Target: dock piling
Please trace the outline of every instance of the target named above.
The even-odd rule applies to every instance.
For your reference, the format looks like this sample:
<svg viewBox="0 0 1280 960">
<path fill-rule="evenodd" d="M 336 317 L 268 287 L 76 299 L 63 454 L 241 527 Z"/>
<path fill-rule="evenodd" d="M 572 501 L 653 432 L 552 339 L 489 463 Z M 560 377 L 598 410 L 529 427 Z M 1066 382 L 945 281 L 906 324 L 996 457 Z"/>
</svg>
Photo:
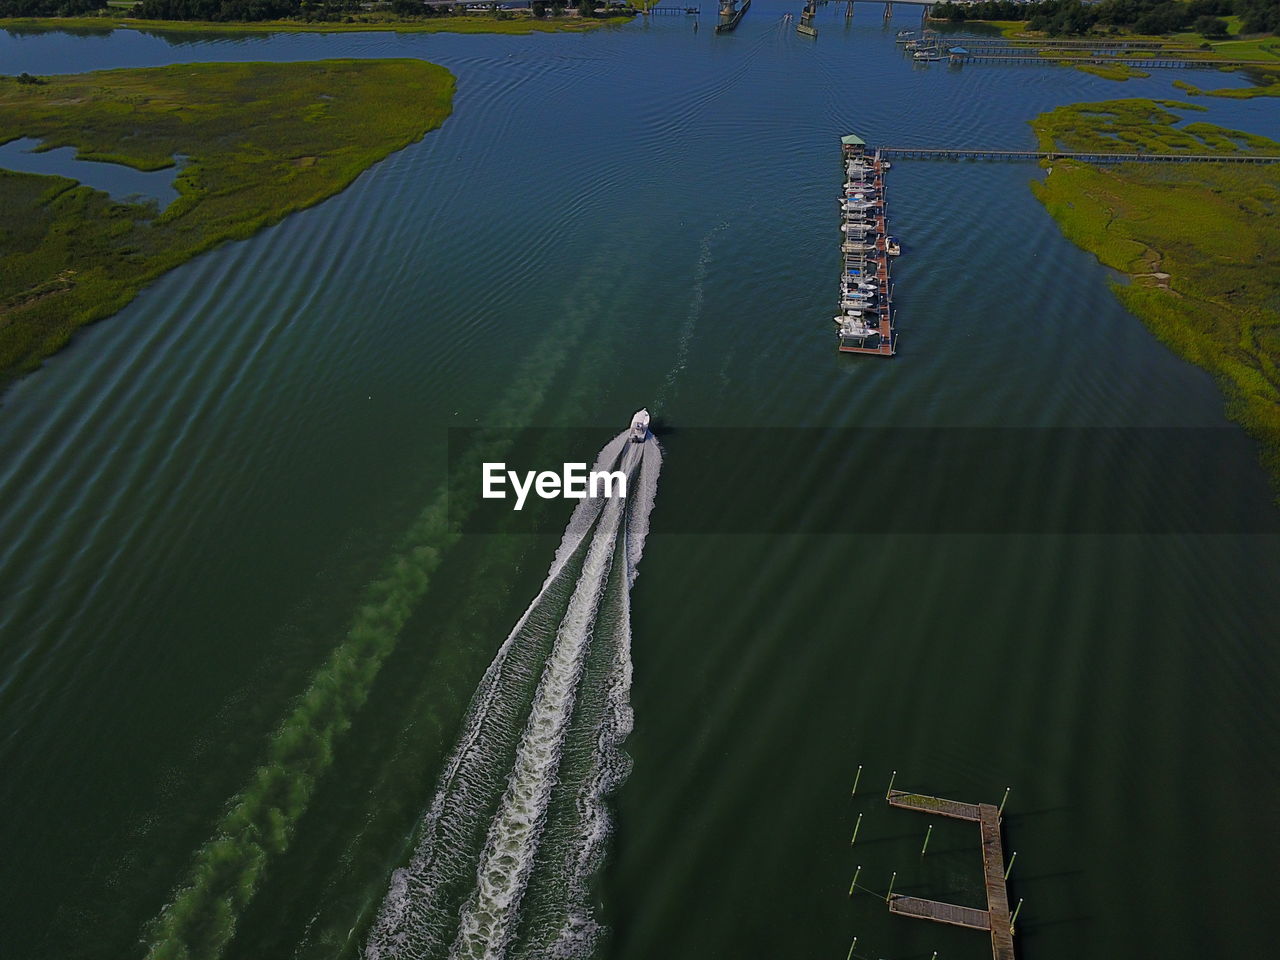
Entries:
<svg viewBox="0 0 1280 960">
<path fill-rule="evenodd" d="M 891 901 L 893 887 L 896 880 L 896 871 L 893 872 L 885 898 L 886 902 Z"/>
<path fill-rule="evenodd" d="M 863 814 L 859 813 L 856 820 L 850 843 L 851 847 L 855 843 L 862 820 Z"/>
<path fill-rule="evenodd" d="M 1023 904 L 1023 900 L 1021 897 L 1016 906 L 1010 919 L 1010 933 L 1011 935 L 1015 933 L 1015 926 L 1017 917 Z"/>
<path fill-rule="evenodd" d="M 1009 877 L 1015 860 L 1017 855 L 1017 851 L 1013 851 L 1006 869 L 1004 873 L 1004 879 L 1007 881 Z"/>
<path fill-rule="evenodd" d="M 855 796 L 858 786 L 863 766 L 860 764 L 857 769 L 855 776 L 855 778 L 851 792 L 851 796 Z"/>
<path fill-rule="evenodd" d="M 853 952 L 856 947 L 857 939 L 856 935 L 853 939 L 847 955 L 846 960 L 852 960 Z"/>
<path fill-rule="evenodd" d="M 1001 818 L 1010 793 L 1011 787 L 1006 787 L 1002 800 L 997 811 L 997 817 Z"/>
<path fill-rule="evenodd" d="M 896 778 L 896 770 L 892 772 L 892 773 L 888 788 L 886 792 L 886 800 L 890 794 L 891 794 L 893 790 L 893 786 Z"/>
<path fill-rule="evenodd" d="M 932 833 L 933 825 L 929 824 L 923 843 L 922 848 L 920 853 L 920 857 L 923 858 L 927 850 L 928 843 Z"/>
<path fill-rule="evenodd" d="M 855 868 L 855 872 L 849 888 L 849 896 L 853 895 L 861 870 L 861 866 L 859 865 Z"/>
</svg>

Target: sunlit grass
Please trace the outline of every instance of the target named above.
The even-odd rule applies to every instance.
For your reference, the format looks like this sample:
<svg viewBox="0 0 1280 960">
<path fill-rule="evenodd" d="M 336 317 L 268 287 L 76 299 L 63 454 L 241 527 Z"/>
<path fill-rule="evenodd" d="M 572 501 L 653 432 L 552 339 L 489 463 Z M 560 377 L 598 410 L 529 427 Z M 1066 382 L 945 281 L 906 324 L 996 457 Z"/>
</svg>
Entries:
<svg viewBox="0 0 1280 960">
<path fill-rule="evenodd" d="M 1095 63 L 1074 64 L 1076 69 L 1106 79 L 1118 81 L 1125 81 L 1131 78 L 1147 78 L 1151 74 L 1122 63 L 1107 64 Z"/>
<path fill-rule="evenodd" d="M 1048 178 L 1032 187 L 1068 238 L 1132 280 L 1114 288 L 1120 300 L 1177 354 L 1213 373 L 1227 393 L 1229 415 L 1244 425 L 1262 444 L 1264 462 L 1278 483 L 1280 477 L 1280 165 L 1190 164 L 1126 164 L 1106 168 L 1055 160 Z M 1248 148 L 1280 153 L 1280 143 L 1203 124 L 1188 125 L 1185 138 L 1169 126 L 1177 116 L 1148 101 L 1120 101 L 1061 108 L 1036 120 L 1037 135 L 1089 150 L 1106 141 L 1106 131 L 1148 118 L 1151 129 L 1137 140 L 1169 152 L 1205 152 Z"/>
<path fill-rule="evenodd" d="M 194 64 L 52 77 L 35 86 L 0 77 L 0 144 L 22 136 L 42 140 L 42 148 L 74 146 L 81 157 L 115 161 L 148 171 L 174 166 L 176 156 L 189 158 L 174 182 L 180 196 L 161 214 L 153 204 L 123 203 L 67 179 L 0 171 L 0 378 L 30 369 L 64 344 L 79 326 L 111 315 L 158 275 L 227 240 L 240 239 L 339 192 L 369 166 L 439 126 L 449 114 L 455 80 L 446 69 L 420 60 L 338 60 L 303 63 Z"/>
</svg>

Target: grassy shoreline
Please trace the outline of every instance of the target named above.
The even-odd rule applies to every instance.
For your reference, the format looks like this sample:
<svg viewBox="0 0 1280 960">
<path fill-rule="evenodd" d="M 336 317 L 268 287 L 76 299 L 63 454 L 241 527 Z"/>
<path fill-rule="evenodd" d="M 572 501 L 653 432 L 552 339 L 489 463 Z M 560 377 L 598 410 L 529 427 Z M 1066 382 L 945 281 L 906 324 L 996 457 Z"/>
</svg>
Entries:
<svg viewBox="0 0 1280 960">
<path fill-rule="evenodd" d="M 1132 34 L 1065 35 L 1055 38 L 1027 30 L 1029 21 L 995 21 L 969 20 L 957 23 L 947 20 L 933 21 L 955 27 L 968 27 L 974 25 L 991 28 L 1007 39 L 1021 41 L 1050 40 L 1128 40 L 1157 42 L 1177 48 L 1197 47 L 1207 41 L 1210 48 L 1205 50 L 1170 49 L 1160 51 L 1161 57 L 1201 60 L 1247 60 L 1280 65 L 1280 38 L 1265 34 L 1246 37 L 1232 36 L 1222 40 L 1206 41 L 1198 35 L 1182 34 L 1167 36 L 1155 36 Z M 1046 51 L 1044 55 L 1051 58 L 1051 53 Z"/>
<path fill-rule="evenodd" d="M 93 31 L 108 32 L 119 29 L 181 33 L 209 32 L 214 33 L 340 33 L 363 32 L 491 34 L 527 35 L 537 33 L 582 32 L 630 23 L 633 18 L 625 16 L 595 19 L 572 18 L 538 19 L 531 17 L 518 17 L 503 20 L 487 16 L 438 17 L 425 19 L 401 19 L 390 16 L 369 16 L 352 23 L 281 20 L 246 22 L 231 22 L 152 20 L 107 15 L 101 16 L 22 18 L 0 18 L 0 29 L 20 31 Z"/>
<path fill-rule="evenodd" d="M 1068 239 L 1129 279 L 1112 287 L 1118 299 L 1176 354 L 1212 373 L 1226 394 L 1228 416 L 1239 423 L 1259 442 L 1263 463 L 1280 493 L 1280 165 L 1178 164 L 1126 164 L 1103 168 L 1069 161 L 1055 161 L 1044 179 L 1031 186 Z M 1039 142 L 1074 149 L 1115 149 L 1116 142 L 1169 152 L 1280 151 L 1280 143 L 1201 122 L 1175 128 L 1182 117 L 1171 111 L 1191 106 L 1170 101 L 1132 100 L 1073 105 L 1045 113 L 1032 122 Z"/>
<path fill-rule="evenodd" d="M 174 167 L 177 155 L 188 159 L 174 181 L 179 195 L 163 212 L 153 203 L 120 202 L 68 178 L 0 171 L 0 386 L 63 347 L 79 327 L 114 314 L 158 276 L 223 242 L 245 238 L 344 189 L 369 167 L 440 126 L 451 112 L 455 78 L 445 68 L 416 59 L 258 63 L 190 64 L 55 76 L 31 85 L 0 77 L 0 143 L 27 136 L 42 141 L 41 148 L 74 147 L 82 158 L 113 161 L 147 171 Z"/>
</svg>

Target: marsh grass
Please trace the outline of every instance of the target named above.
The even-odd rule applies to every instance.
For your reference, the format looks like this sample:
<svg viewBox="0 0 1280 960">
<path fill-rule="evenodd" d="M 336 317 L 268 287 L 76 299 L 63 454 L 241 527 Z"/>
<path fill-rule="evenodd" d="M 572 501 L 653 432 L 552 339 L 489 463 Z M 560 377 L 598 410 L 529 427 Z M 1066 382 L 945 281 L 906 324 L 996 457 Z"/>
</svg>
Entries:
<svg viewBox="0 0 1280 960">
<path fill-rule="evenodd" d="M 1228 413 L 1260 441 L 1265 466 L 1280 485 L 1280 167 L 1206 164 L 1127 164 L 1104 168 L 1073 162 L 1055 161 L 1047 178 L 1032 188 L 1070 240 L 1097 256 L 1102 263 L 1130 276 L 1130 283 L 1113 285 L 1117 297 L 1177 354 L 1214 374 L 1226 393 Z M 1151 102 L 1122 101 L 1060 108 L 1033 121 L 1038 136 L 1092 149 L 1103 128 L 1163 116 L 1158 126 L 1166 128 L 1179 118 Z M 1172 135 L 1165 129 L 1149 129 L 1141 142 L 1160 145 L 1162 150 L 1216 151 L 1249 148 L 1280 152 L 1280 143 L 1200 123 L 1186 126 L 1190 140 Z"/>
<path fill-rule="evenodd" d="M 1131 78 L 1149 78 L 1149 73 L 1123 63 L 1106 64 L 1098 63 L 1089 63 L 1087 64 L 1074 64 L 1075 69 L 1106 79 L 1118 81 L 1125 81 Z"/>
<path fill-rule="evenodd" d="M 114 161 L 145 170 L 172 168 L 178 155 L 189 158 L 174 182 L 179 195 L 162 214 L 154 203 L 123 203 L 65 178 L 0 172 L 0 382 L 31 368 L 65 344 L 78 327 L 114 314 L 150 281 L 201 252 L 229 240 L 242 239 L 345 188 L 366 168 L 439 126 L 450 112 L 455 79 L 444 68 L 418 60 L 337 60 L 301 63 L 190 64 L 53 77 L 38 86 L 0 77 L 0 144 L 23 136 L 41 140 L 41 150 L 71 145 L 82 158 Z"/>
<path fill-rule="evenodd" d="M 1265 66 L 1243 68 L 1245 73 L 1255 85 L 1246 87 L 1205 90 L 1183 80 L 1174 80 L 1174 86 L 1184 91 L 1190 96 L 1207 96 L 1236 99 L 1248 99 L 1261 96 L 1280 96 L 1280 68 Z"/>
</svg>

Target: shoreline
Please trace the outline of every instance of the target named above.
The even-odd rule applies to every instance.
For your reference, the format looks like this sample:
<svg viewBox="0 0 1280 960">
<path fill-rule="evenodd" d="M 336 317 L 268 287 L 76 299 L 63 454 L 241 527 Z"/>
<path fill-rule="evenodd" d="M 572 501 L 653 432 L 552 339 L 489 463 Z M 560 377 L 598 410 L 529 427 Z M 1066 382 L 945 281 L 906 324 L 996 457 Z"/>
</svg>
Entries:
<svg viewBox="0 0 1280 960">
<path fill-rule="evenodd" d="M 528 16 L 503 19 L 487 16 L 440 17 L 408 20 L 392 19 L 371 19 L 352 22 L 310 22 L 298 20 L 234 21 L 158 20 L 111 16 L 0 18 L 0 29 L 12 31 L 85 31 L 109 33 L 121 28 L 145 32 L 256 34 L 283 33 L 355 33 L 370 32 L 528 35 L 538 33 L 577 33 L 629 24 L 635 19 L 631 15 L 594 19 L 571 18 L 541 19 Z"/>
<path fill-rule="evenodd" d="M 337 195 L 373 166 L 440 127 L 452 112 L 455 77 L 446 68 L 417 58 L 331 59 L 283 63 L 191 63 L 57 75 L 32 83 L 0 79 L 0 143 L 27 136 L 42 141 L 43 148 L 74 147 L 82 158 L 107 158 L 140 170 L 168 169 L 179 155 L 188 159 L 173 181 L 179 195 L 161 211 L 153 201 L 123 201 L 66 177 L 0 170 L 0 203 L 14 229 L 5 232 L 0 247 L 6 269 L 0 277 L 0 390 L 66 346 L 80 327 L 110 318 L 162 275 L 229 241 L 247 239 L 288 216 Z M 394 109 L 369 110 L 391 87 L 417 95 Z M 251 131 L 269 126 L 274 132 L 270 146 L 255 139 Z"/>
<path fill-rule="evenodd" d="M 990 36 L 998 36 L 1013 42 L 1032 43 L 1049 40 L 1126 40 L 1159 42 L 1176 48 L 1159 51 L 1162 57 L 1173 59 L 1224 61 L 1244 60 L 1255 61 L 1259 66 L 1272 65 L 1280 67 L 1280 53 L 1272 53 L 1263 45 L 1270 42 L 1280 45 L 1280 38 L 1273 34 L 1257 34 L 1244 38 L 1233 36 L 1225 40 L 1207 41 L 1200 37 L 1189 38 L 1185 35 L 1095 34 L 1066 35 L 1051 37 L 1041 32 L 1030 32 L 1026 29 L 1030 21 L 978 20 L 959 21 L 930 18 L 929 23 L 962 30 L 975 25 L 995 32 Z M 1208 42 L 1210 49 L 1186 50 L 1188 43 L 1197 46 L 1202 42 Z M 1051 49 L 1041 48 L 1042 55 L 1051 60 L 1055 57 Z M 938 31 L 944 34 L 953 31 Z"/>
<path fill-rule="evenodd" d="M 1049 164 L 1045 179 L 1032 181 L 1031 189 L 1066 238 L 1127 278 L 1111 284 L 1115 297 L 1176 355 L 1210 373 L 1224 395 L 1226 415 L 1259 442 L 1260 458 L 1280 502 L 1280 373 L 1269 347 L 1280 328 L 1280 314 L 1272 306 L 1280 292 L 1280 264 L 1266 267 L 1280 233 L 1274 214 L 1280 203 L 1280 172 L 1262 166 L 1225 169 L 1219 164 L 1123 164 L 1107 168 L 1060 159 Z M 1200 122 L 1176 128 L 1182 117 L 1169 111 L 1205 108 L 1173 101 L 1117 100 L 1062 106 L 1031 121 L 1041 146 L 1091 147 L 1112 132 L 1124 138 L 1144 123 L 1156 131 L 1152 136 L 1164 152 L 1191 152 L 1195 139 L 1212 151 L 1280 146 L 1257 136 Z M 1222 257 L 1224 246 L 1234 249 L 1230 260 Z"/>
</svg>

